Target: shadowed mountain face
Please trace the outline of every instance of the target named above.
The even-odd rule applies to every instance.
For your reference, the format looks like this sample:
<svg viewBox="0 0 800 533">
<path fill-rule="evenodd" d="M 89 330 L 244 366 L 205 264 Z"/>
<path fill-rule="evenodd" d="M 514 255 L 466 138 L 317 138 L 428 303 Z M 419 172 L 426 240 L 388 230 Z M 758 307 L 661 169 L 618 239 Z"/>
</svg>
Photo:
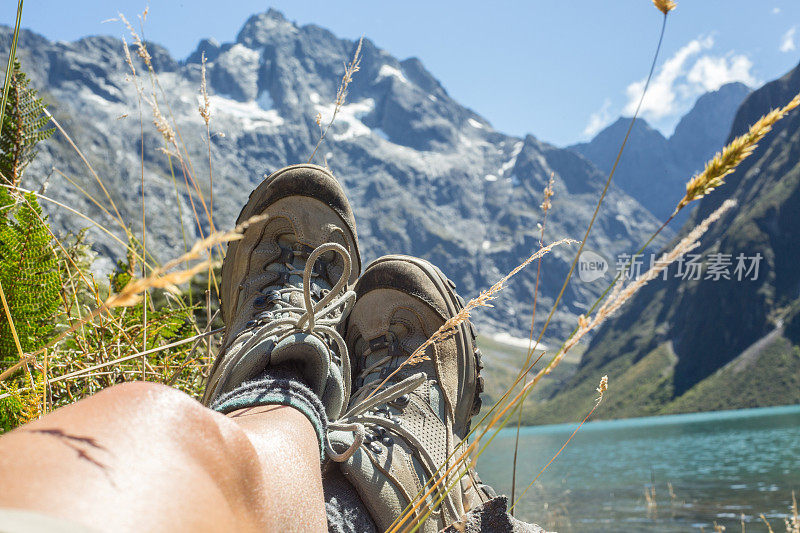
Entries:
<svg viewBox="0 0 800 533">
<path fill-rule="evenodd" d="M 73 43 L 54 43 L 29 32 L 22 32 L 19 47 L 23 67 L 51 103 L 51 109 L 86 155 L 106 185 L 122 218 L 140 235 L 143 178 L 148 248 L 161 262 L 179 255 L 199 234 L 195 215 L 206 232 L 209 218 L 198 195 L 187 195 L 186 174 L 175 157 L 166 157 L 164 140 L 152 126 L 153 111 L 146 100 L 138 101 L 135 84 L 142 86 L 145 100 L 158 99 L 163 114 L 176 120 L 181 146 L 184 142 L 209 210 L 209 161 L 204 124 L 198 112 L 202 54 L 206 55 L 211 102 L 211 166 L 214 186 L 213 213 L 216 228 L 230 228 L 249 191 L 269 172 L 288 164 L 307 161 L 321 132 L 314 118 L 320 113 L 324 125 L 331 117 L 344 63 L 351 58 L 357 45 L 314 25 L 298 27 L 273 10 L 247 19 L 235 42 L 221 44 L 204 39 L 186 61 L 177 61 L 158 45 L 148 45 L 159 77 L 155 86 L 134 53 L 137 77 L 132 80 L 120 39 L 92 36 Z M 542 193 L 551 174 L 555 176 L 555 196 L 544 240 L 582 237 L 606 178 L 582 156 L 527 137 L 517 138 L 495 131 L 485 119 L 454 101 L 416 58 L 399 61 L 367 40 L 363 43 L 361 67 L 315 161 L 325 160 L 347 191 L 353 205 L 365 262 L 387 253 L 417 254 L 434 262 L 453 278 L 466 298 L 474 297 L 538 249 Z M 113 213 L 109 202 L 72 149 L 59 135 L 45 144 L 27 175 L 31 189 L 52 173 L 47 194 L 91 217 L 121 235 L 114 221 L 51 167 L 69 176 Z M 621 190 L 611 187 L 588 245 L 611 256 L 630 250 L 646 240 L 657 227 L 654 217 Z M 529 327 L 536 268 L 530 268 L 512 282 L 490 312 L 478 313 L 478 323 L 519 334 Z M 542 270 L 540 309 L 549 310 L 576 250 L 564 246 L 546 257 Z M 561 337 L 572 327 L 580 305 L 594 299 L 602 285 L 571 283 L 550 332 Z M 89 223 L 65 210 L 45 204 L 56 228 L 76 230 Z M 103 232 L 94 231 L 95 248 L 111 257 L 120 255 L 120 246 Z M 144 179 L 139 160 L 144 149 Z"/>
<path fill-rule="evenodd" d="M 611 417 L 786 404 L 800 402 L 800 205 L 800 110 L 795 109 L 762 140 L 756 151 L 726 178 L 726 184 L 702 199 L 681 233 L 685 234 L 730 198 L 739 204 L 723 216 L 701 240 L 695 263 L 703 266 L 696 277 L 689 273 L 688 260 L 670 268 L 666 281 L 659 278 L 650 283 L 594 336 L 574 377 L 547 405 L 576 405 L 571 412 L 562 410 L 557 418 L 575 416 L 590 403 L 592 389 L 603 374 L 618 383 L 619 393 L 610 395 L 601 415 Z M 749 95 L 738 109 L 727 142 L 747 131 L 750 125 L 772 109 L 786 105 L 800 90 L 800 66 Z M 540 406 L 539 416 L 546 419 L 546 407 Z"/>
<path fill-rule="evenodd" d="M 685 191 L 684 184 L 693 174 L 702 169 L 706 161 L 722 148 L 733 121 L 736 110 L 744 99 L 751 91 L 746 85 L 737 82 L 724 85 L 717 90 L 701 96 L 690 111 L 681 119 L 672 136 L 668 139 L 641 119 L 637 119 L 614 177 L 616 185 L 635 198 L 661 220 L 665 220 L 672 212 Z M 582 154 L 604 172 L 610 172 L 630 123 L 630 118 L 621 118 L 595 136 L 590 142 L 574 145 L 572 149 Z M 677 218 L 679 223 L 684 222 L 688 216 L 688 211 Z"/>
<path fill-rule="evenodd" d="M 718 90 L 707 93 L 699 97 L 692 109 L 680 120 L 669 140 L 672 151 L 682 164 L 687 178 L 692 174 L 703 169 L 704 163 L 722 148 L 730 131 L 737 110 L 743 101 L 753 90 L 738 81 L 721 86 Z"/>
</svg>

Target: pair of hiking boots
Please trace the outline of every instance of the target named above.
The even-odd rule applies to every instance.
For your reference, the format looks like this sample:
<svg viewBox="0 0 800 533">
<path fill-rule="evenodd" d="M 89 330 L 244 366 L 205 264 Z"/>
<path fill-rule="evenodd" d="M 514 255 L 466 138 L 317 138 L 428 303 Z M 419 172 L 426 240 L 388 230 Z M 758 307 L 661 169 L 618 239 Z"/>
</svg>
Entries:
<svg viewBox="0 0 800 533">
<path fill-rule="evenodd" d="M 467 321 L 461 323 L 455 335 L 427 347 L 419 363 L 399 366 L 465 304 L 452 283 L 437 267 L 421 259 L 394 254 L 373 261 L 359 278 L 361 266 L 354 215 L 341 186 L 327 169 L 307 164 L 287 167 L 269 176 L 251 194 L 236 223 L 243 223 L 263 214 L 245 230 L 242 239 L 230 243 L 222 268 L 222 310 L 226 328 L 221 351 L 212 369 L 204 400 L 206 405 L 273 366 L 288 364 L 297 369 L 324 406 L 328 420 L 326 467 L 339 467 L 361 498 L 379 529 L 387 529 L 455 460 L 454 451 L 469 430 L 471 417 L 479 412 L 482 387 L 480 355 L 476 345 L 474 327 Z M 460 519 L 466 511 L 488 500 L 492 494 L 466 466 L 456 468 L 419 508 L 418 515 L 430 514 L 420 530 L 437 531 Z"/>
</svg>

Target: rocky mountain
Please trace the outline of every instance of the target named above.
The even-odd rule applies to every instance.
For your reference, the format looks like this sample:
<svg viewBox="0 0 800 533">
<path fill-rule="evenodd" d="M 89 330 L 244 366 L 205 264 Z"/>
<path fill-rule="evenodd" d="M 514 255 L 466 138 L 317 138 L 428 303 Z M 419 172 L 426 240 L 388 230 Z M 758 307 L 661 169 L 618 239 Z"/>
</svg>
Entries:
<svg viewBox="0 0 800 533">
<path fill-rule="evenodd" d="M 205 125 L 198 112 L 202 53 L 206 56 L 211 109 L 210 171 L 213 176 L 213 217 L 217 227 L 230 227 L 249 191 L 271 170 L 308 159 L 321 133 L 314 116 L 330 121 L 344 63 L 352 57 L 357 45 L 313 24 L 300 27 L 273 10 L 250 17 L 233 42 L 221 44 L 204 39 L 186 60 L 176 60 L 155 43 L 147 44 L 159 77 L 152 80 L 134 50 L 135 77 L 131 75 L 120 39 L 98 36 L 71 42 L 52 42 L 26 30 L 19 38 L 19 55 L 35 86 L 40 87 L 53 112 L 94 167 L 113 199 L 114 207 L 61 134 L 46 143 L 27 176 L 32 189 L 48 177 L 48 196 L 95 220 L 117 235 L 122 233 L 110 215 L 116 208 L 128 227 L 141 234 L 142 188 L 145 205 L 148 249 L 161 261 L 177 256 L 200 234 L 195 215 L 206 232 L 209 224 L 198 195 L 187 192 L 190 173 L 208 200 L 210 175 Z M 546 240 L 582 237 L 606 177 L 577 152 L 554 147 L 531 136 L 518 138 L 496 131 L 484 118 L 457 103 L 417 58 L 398 60 L 365 38 L 360 69 L 315 161 L 327 163 L 346 188 L 355 210 L 364 261 L 392 252 L 419 255 L 436 263 L 456 281 L 465 297 L 473 297 L 537 249 L 543 191 L 551 174 L 555 177 L 554 206 L 546 228 Z M 650 213 L 624 192 L 612 186 L 588 245 L 611 256 L 629 250 L 646 240 L 658 225 Z M 494 309 L 476 318 L 488 330 L 527 331 L 536 270 L 530 269 L 511 282 Z M 595 298 L 602 286 L 572 282 L 549 332 L 560 338 L 570 329 L 581 306 Z M 547 257 L 542 270 L 540 309 L 547 309 L 557 294 L 575 250 L 561 247 Z M 192 167 L 184 169 L 152 125 L 151 101 L 158 101 L 163 115 L 176 122 L 179 145 L 185 145 Z M 46 202 L 51 221 L 61 231 L 86 227 L 87 220 L 64 208 Z M 92 231 L 95 246 L 106 258 L 120 255 L 120 245 L 104 231 Z M 7 47 L 9 30 L 3 27 L 0 42 Z M 97 200 L 101 208 L 80 191 L 80 187 Z"/>
<path fill-rule="evenodd" d="M 800 403 L 800 201 L 800 110 L 795 109 L 764 138 L 755 152 L 725 179 L 727 183 L 703 199 L 681 232 L 686 233 L 730 197 L 739 204 L 711 227 L 697 250 L 682 263 L 671 266 L 666 279 L 653 280 L 624 307 L 620 314 L 605 324 L 593 338 L 574 376 L 548 401 L 537 406 L 528 416 L 539 421 L 579 417 L 591 403 L 593 389 L 602 374 L 608 374 L 612 387 L 599 416 L 615 417 Z M 750 94 L 737 110 L 728 141 L 745 132 L 751 125 L 770 110 L 784 105 L 800 91 L 800 64 L 794 70 Z M 689 267 L 690 262 L 702 267 L 695 272 Z"/>
<path fill-rule="evenodd" d="M 679 122 L 673 134 L 668 138 L 641 119 L 637 119 L 614 177 L 616 185 L 635 198 L 661 220 L 666 220 L 684 193 L 684 184 L 693 174 L 702 169 L 704 165 L 723 145 L 733 122 L 735 112 L 743 100 L 751 91 L 746 85 L 737 82 L 727 84 L 698 98 L 693 107 Z M 605 173 L 610 172 L 630 122 L 630 118 L 621 118 L 597 134 L 590 142 L 575 145 L 570 148 L 583 155 Z M 678 217 L 678 222 L 685 222 L 688 212 Z"/>
</svg>

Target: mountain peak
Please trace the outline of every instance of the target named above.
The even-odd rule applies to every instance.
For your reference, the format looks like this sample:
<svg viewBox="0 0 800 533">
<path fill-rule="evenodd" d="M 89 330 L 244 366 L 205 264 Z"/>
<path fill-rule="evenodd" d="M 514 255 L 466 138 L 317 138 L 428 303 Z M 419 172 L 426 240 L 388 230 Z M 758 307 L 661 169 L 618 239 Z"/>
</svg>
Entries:
<svg viewBox="0 0 800 533">
<path fill-rule="evenodd" d="M 653 128 L 643 119 L 637 119 L 632 129 L 623 155 L 618 165 L 614 179 L 615 183 L 639 201 L 660 219 L 668 217 L 682 194 L 684 182 L 724 145 L 736 111 L 751 89 L 742 83 L 735 82 L 721 86 L 718 90 L 706 93 L 697 99 L 693 107 L 680 121 L 673 135 L 668 139 L 659 131 Z M 610 172 L 630 124 L 630 118 L 621 117 L 601 131 L 589 142 L 576 145 L 570 148 L 580 153 L 605 172 Z M 678 221 L 683 221 L 688 213 L 680 214 Z"/>
<path fill-rule="evenodd" d="M 246 21 L 236 38 L 236 42 L 252 48 L 258 48 L 266 44 L 282 40 L 298 31 L 297 26 L 285 18 L 282 13 L 270 7 L 269 11 L 253 15 Z"/>
<path fill-rule="evenodd" d="M 724 145 L 734 119 L 735 111 L 751 91 L 749 87 L 742 83 L 734 82 L 723 85 L 715 91 L 708 92 L 699 97 L 690 111 L 681 119 L 669 141 L 672 148 L 684 161 L 694 163 L 684 168 L 686 172 L 692 173 L 700 169 L 704 162 L 710 159 Z"/>
<path fill-rule="evenodd" d="M 795 67 L 780 78 L 769 82 L 757 90 L 749 94 L 740 107 L 733 122 L 729 136 L 729 141 L 747 131 L 750 125 L 764 114 L 764 109 L 774 109 L 786 105 L 786 96 L 800 84 L 800 62 Z"/>
<path fill-rule="evenodd" d="M 622 140 L 630 125 L 631 117 L 621 116 L 614 122 L 596 135 L 592 142 L 599 139 L 612 137 L 618 141 L 617 145 L 621 144 Z M 661 132 L 654 128 L 644 119 L 640 117 L 637 118 L 631 131 L 631 135 L 641 136 L 646 140 L 650 142 L 662 143 L 666 141 L 665 137 Z"/>
</svg>

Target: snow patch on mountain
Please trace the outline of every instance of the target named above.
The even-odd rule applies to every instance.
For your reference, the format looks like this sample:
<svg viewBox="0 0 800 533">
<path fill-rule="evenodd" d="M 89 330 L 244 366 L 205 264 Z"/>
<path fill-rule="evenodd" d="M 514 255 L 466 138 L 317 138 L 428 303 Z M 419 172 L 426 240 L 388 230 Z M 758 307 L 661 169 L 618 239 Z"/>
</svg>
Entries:
<svg viewBox="0 0 800 533">
<path fill-rule="evenodd" d="M 509 160 L 502 164 L 498 172 L 499 176 L 503 176 L 506 172 L 514 168 L 516 164 L 519 155 L 523 147 L 524 142 L 518 141 L 514 146 L 512 150 L 511 156 Z"/>
<path fill-rule="evenodd" d="M 408 84 L 408 81 L 399 69 L 387 64 L 383 64 L 379 70 L 377 77 L 378 80 L 390 77 L 394 77 L 404 84 Z"/>
<path fill-rule="evenodd" d="M 247 47 L 239 43 L 235 43 L 226 53 L 226 56 L 232 60 L 238 60 L 245 63 L 250 63 L 257 62 L 260 57 L 260 52 L 256 50 Z"/>
<path fill-rule="evenodd" d="M 284 125 L 284 120 L 275 109 L 264 110 L 257 101 L 240 102 L 221 95 L 211 95 L 209 98 L 212 117 L 216 114 L 231 118 L 236 119 L 244 131 L 250 131 L 265 128 L 272 131 L 277 131 L 277 127 Z M 198 102 L 201 102 L 201 97 L 198 97 Z"/>
<path fill-rule="evenodd" d="M 340 106 L 337 112 L 335 103 L 318 105 L 315 105 L 316 111 L 321 115 L 321 124 L 328 124 L 336 110 L 336 115 L 332 138 L 337 141 L 350 140 L 358 137 L 370 135 L 373 131 L 360 120 L 370 113 L 375 110 L 375 100 L 371 98 L 367 98 L 360 101 Z"/>
</svg>

